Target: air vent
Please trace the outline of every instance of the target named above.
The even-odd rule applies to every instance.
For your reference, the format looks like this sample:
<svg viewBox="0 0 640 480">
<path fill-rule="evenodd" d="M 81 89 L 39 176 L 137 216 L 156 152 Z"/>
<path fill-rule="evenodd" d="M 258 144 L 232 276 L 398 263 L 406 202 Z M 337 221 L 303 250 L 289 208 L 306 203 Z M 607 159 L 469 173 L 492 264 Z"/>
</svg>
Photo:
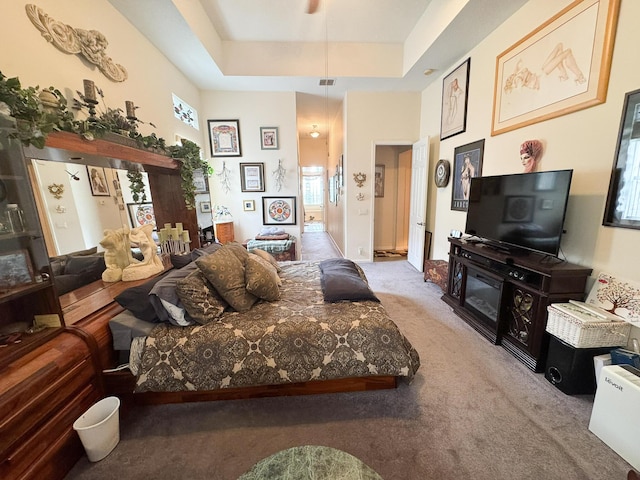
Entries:
<svg viewBox="0 0 640 480">
<path fill-rule="evenodd" d="M 323 78 L 321 80 L 320 78 L 319 85 L 322 86 L 333 86 L 335 83 L 335 79 Z"/>
</svg>

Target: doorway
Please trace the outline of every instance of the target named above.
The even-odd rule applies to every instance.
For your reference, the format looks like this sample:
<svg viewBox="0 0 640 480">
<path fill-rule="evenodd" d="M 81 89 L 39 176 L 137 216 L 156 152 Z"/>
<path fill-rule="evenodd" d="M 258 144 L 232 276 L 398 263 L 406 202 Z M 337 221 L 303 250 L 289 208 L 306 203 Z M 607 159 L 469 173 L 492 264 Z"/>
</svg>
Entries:
<svg viewBox="0 0 640 480">
<path fill-rule="evenodd" d="M 374 234 L 373 238 L 374 252 L 374 261 L 403 260 L 407 259 L 409 233 L 409 217 L 411 189 L 412 145 L 376 145 L 375 153 L 374 224 Z"/>
<path fill-rule="evenodd" d="M 304 223 L 303 232 L 321 232 L 325 231 L 324 185 L 324 167 L 320 166 L 302 166 L 302 191 L 304 218 Z"/>
</svg>

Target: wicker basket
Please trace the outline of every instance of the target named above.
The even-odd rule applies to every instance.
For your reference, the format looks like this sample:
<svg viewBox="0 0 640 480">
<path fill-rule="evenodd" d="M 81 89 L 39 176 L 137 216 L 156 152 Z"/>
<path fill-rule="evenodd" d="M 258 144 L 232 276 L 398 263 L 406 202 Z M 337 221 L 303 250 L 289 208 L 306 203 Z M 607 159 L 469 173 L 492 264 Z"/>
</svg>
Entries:
<svg viewBox="0 0 640 480">
<path fill-rule="evenodd" d="M 623 321 L 598 321 L 597 317 L 581 310 L 573 304 L 565 303 L 561 304 L 552 304 L 547 307 L 548 317 L 546 331 L 574 347 L 579 348 L 607 347 L 626 346 L 630 331 L 631 325 Z M 562 310 L 558 309 L 555 305 L 559 305 Z M 570 310 L 571 314 L 566 311 Z"/>
</svg>

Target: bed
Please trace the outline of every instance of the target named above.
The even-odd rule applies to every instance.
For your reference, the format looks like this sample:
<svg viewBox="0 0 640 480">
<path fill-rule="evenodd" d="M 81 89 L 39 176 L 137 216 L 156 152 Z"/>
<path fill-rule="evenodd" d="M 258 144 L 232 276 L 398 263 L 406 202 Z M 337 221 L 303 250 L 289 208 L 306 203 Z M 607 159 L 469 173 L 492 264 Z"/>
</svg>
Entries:
<svg viewBox="0 0 640 480">
<path fill-rule="evenodd" d="M 112 320 L 111 328 L 121 345 L 130 342 L 129 366 L 135 377 L 135 392 L 202 392 L 265 386 L 294 385 L 355 379 L 395 378 L 410 382 L 421 364 L 418 354 L 393 321 L 368 285 L 363 272 L 357 264 L 344 259 L 320 262 L 276 262 L 270 255 L 255 255 L 236 248 L 233 253 L 245 258 L 245 286 L 249 288 L 248 275 L 255 256 L 265 257 L 258 263 L 263 266 L 270 262 L 277 276 L 277 290 L 256 299 L 247 309 L 233 301 L 222 308 L 207 296 L 218 294 L 218 298 L 228 299 L 209 278 L 228 287 L 229 278 L 216 279 L 215 274 L 202 267 L 220 256 L 220 251 L 232 246 L 227 245 L 214 253 L 205 255 L 177 271 L 177 298 L 168 300 L 189 312 L 183 317 L 192 320 L 192 324 L 183 326 L 164 321 L 147 328 L 130 312 L 126 312 L 133 326 L 128 330 L 121 315 Z M 148 295 L 153 298 L 159 288 L 153 287 Z M 159 303 L 156 298 L 155 305 L 167 306 L 166 300 Z M 198 302 L 204 307 L 199 310 L 192 305 Z M 226 273 L 231 269 L 226 265 L 223 269 Z"/>
</svg>

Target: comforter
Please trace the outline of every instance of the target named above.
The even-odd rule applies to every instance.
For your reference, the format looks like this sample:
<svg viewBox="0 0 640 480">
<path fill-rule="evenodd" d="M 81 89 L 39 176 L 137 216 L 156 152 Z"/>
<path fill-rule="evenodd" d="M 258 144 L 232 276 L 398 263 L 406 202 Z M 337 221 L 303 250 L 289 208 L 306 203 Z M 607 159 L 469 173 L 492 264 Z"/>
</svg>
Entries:
<svg viewBox="0 0 640 480">
<path fill-rule="evenodd" d="M 136 392 L 157 391 L 202 391 L 233 387 L 243 387 L 381 375 L 402 377 L 410 381 L 420 365 L 418 353 L 390 318 L 381 303 L 369 300 L 325 303 L 321 287 L 318 263 L 293 262 L 282 266 L 281 300 L 273 302 L 260 301 L 247 312 L 225 312 L 219 321 L 197 326 L 181 327 L 165 324 L 158 325 L 144 341 L 137 370 Z"/>
</svg>

